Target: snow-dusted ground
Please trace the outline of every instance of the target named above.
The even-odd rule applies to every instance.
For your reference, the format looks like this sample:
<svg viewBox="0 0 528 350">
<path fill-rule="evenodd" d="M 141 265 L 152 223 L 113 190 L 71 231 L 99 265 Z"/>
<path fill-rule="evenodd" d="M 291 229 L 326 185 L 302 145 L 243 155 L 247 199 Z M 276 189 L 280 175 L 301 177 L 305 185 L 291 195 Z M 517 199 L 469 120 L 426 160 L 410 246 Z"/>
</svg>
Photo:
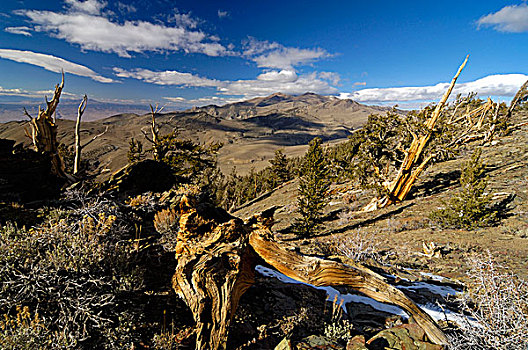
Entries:
<svg viewBox="0 0 528 350">
<path fill-rule="evenodd" d="M 406 289 L 415 291 L 421 289 L 426 289 L 435 294 L 439 295 L 443 297 L 453 296 L 459 293 L 455 289 L 449 286 L 443 286 L 432 284 L 425 282 L 413 282 L 413 284 L 409 286 L 395 286 L 399 289 Z"/>
<path fill-rule="evenodd" d="M 324 290 L 327 294 L 327 300 L 342 302 L 342 309 L 346 312 L 346 303 L 360 303 L 368 305 L 377 310 L 401 316 L 407 319 L 409 315 L 400 308 L 396 306 L 379 302 L 369 297 L 353 294 L 344 294 L 332 287 L 318 287 L 295 280 L 275 270 L 259 265 L 258 265 L 255 270 L 264 276 L 276 278 L 284 283 L 300 284 L 304 284 L 320 290 Z M 452 321 L 460 325 L 469 323 L 479 325 L 475 320 L 466 316 L 435 304 L 431 303 L 423 304 L 418 304 L 419 307 L 437 321 L 442 320 L 447 320 Z M 458 293 L 455 289 L 449 286 L 442 286 L 426 283 L 428 282 L 415 282 L 411 286 L 397 286 L 397 288 L 414 290 L 423 289 L 427 289 L 433 293 L 445 297 L 455 295 Z M 436 281 L 441 281 L 444 277 L 423 273 L 427 276 Z"/>
</svg>

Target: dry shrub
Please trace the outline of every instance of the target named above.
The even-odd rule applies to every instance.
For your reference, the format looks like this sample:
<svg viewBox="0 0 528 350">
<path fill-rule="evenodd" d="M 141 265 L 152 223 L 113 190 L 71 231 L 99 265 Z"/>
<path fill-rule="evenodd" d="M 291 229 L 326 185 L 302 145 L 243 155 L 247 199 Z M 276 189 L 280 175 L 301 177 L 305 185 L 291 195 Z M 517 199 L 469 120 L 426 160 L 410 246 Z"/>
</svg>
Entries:
<svg viewBox="0 0 528 350">
<path fill-rule="evenodd" d="M 174 332 L 170 332 L 166 330 L 154 335 L 153 340 L 153 348 L 157 350 L 175 350 L 181 348 L 180 343 L 176 338 Z"/>
<path fill-rule="evenodd" d="M 154 226 L 156 230 L 161 234 L 167 234 L 178 230 L 179 224 L 179 219 L 178 215 L 174 209 L 164 209 L 155 214 L 154 221 Z"/>
<path fill-rule="evenodd" d="M 134 208 L 141 207 L 145 207 L 152 206 L 154 201 L 153 196 L 149 193 L 145 193 L 147 194 L 141 194 L 134 197 L 130 197 L 124 202 L 129 206 Z"/>
<path fill-rule="evenodd" d="M 0 332 L 0 338 L 10 341 L 21 341 L 25 344 L 39 344 L 35 348 L 86 348 L 94 344 L 110 346 L 112 342 L 123 344 L 128 343 L 128 335 L 116 332 L 120 324 L 121 304 L 118 300 L 124 281 L 130 273 L 130 267 L 134 262 L 126 245 L 126 229 L 114 204 L 100 199 L 80 198 L 74 201 L 79 207 L 51 218 L 41 226 L 29 229 L 19 228 L 14 225 L 6 225 L 0 228 L 0 310 L 0 314 L 7 315 L 5 326 Z M 38 323 L 33 316 L 30 321 L 25 310 L 38 310 Z M 15 329 L 8 320 L 11 316 L 21 320 Z M 11 348 L 6 345 L 0 348 Z"/>
<path fill-rule="evenodd" d="M 172 251 L 176 248 L 177 234 L 179 230 L 179 216 L 177 212 L 173 209 L 164 209 L 155 214 L 154 221 L 154 226 L 157 232 L 161 234 L 161 238 L 159 242 L 166 251 Z"/>
<path fill-rule="evenodd" d="M 488 257 L 473 257 L 469 259 L 471 268 L 467 275 L 471 281 L 466 292 L 459 298 L 463 309 L 469 313 L 474 322 L 467 321 L 459 327 L 461 331 L 450 336 L 453 349 L 513 349 L 526 350 L 528 346 L 528 283 L 519 277 L 506 272 L 488 253 Z"/>
<path fill-rule="evenodd" d="M 379 247 L 374 235 L 368 232 L 362 232 L 359 228 L 344 238 L 343 238 L 336 242 L 336 248 L 339 254 L 343 255 L 357 262 L 365 261 L 369 259 L 379 260 L 380 258 L 377 252 Z"/>
</svg>

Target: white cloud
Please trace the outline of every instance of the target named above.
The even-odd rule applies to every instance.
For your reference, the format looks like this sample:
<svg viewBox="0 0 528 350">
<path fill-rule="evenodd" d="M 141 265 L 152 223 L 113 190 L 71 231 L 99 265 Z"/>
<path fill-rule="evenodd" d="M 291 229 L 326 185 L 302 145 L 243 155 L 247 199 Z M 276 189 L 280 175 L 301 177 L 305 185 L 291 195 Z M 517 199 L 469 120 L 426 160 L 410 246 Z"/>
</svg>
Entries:
<svg viewBox="0 0 528 350">
<path fill-rule="evenodd" d="M 193 29 L 197 27 L 199 23 L 198 19 L 193 18 L 190 13 L 182 13 L 176 12 L 175 14 L 170 17 L 169 16 L 169 21 L 173 21 L 177 26 L 185 28 L 189 28 Z"/>
<path fill-rule="evenodd" d="M 326 80 L 330 82 L 334 85 L 338 85 L 341 79 L 338 73 L 332 72 L 320 72 L 319 75 L 320 78 L 324 80 Z"/>
<path fill-rule="evenodd" d="M 219 18 L 221 19 L 224 18 L 229 17 L 229 12 L 227 11 L 223 11 L 219 9 L 217 13 Z"/>
<path fill-rule="evenodd" d="M 49 90 L 29 91 L 24 89 L 18 88 L 4 88 L 0 86 L 0 96 L 14 96 L 30 98 L 41 98 L 45 96 L 50 96 L 54 94 L 54 90 Z M 75 97 L 73 98 L 79 97 L 74 94 L 63 91 L 61 96 L 65 96 L 70 98 Z"/>
<path fill-rule="evenodd" d="M 314 72 L 310 74 L 297 75 L 295 71 L 291 70 L 269 71 L 261 74 L 255 79 L 231 81 L 223 81 L 201 77 L 193 74 L 174 71 L 161 71 L 157 72 L 141 68 L 130 70 L 115 67 L 114 71 L 117 76 L 124 78 L 131 78 L 140 80 L 149 83 L 161 85 L 171 85 L 193 87 L 216 87 L 219 93 L 223 95 L 243 96 L 247 98 L 259 96 L 266 96 L 278 92 L 290 94 L 302 94 L 308 92 L 323 94 L 333 94 L 337 92 L 337 89 L 330 85 L 328 81 L 320 79 L 318 73 Z"/>
<path fill-rule="evenodd" d="M 489 14 L 480 18 L 476 23 L 480 26 L 490 26 L 499 31 L 504 32 L 514 32 L 518 33 L 523 32 L 528 32 L 528 5 L 524 2 L 523 4 L 506 6 L 497 12 Z"/>
<path fill-rule="evenodd" d="M 0 86 L 0 95 L 17 96 L 18 96 L 24 93 L 26 91 L 19 88 L 15 88 L 7 89 L 9 88 L 4 88 Z"/>
<path fill-rule="evenodd" d="M 244 44 L 244 56 L 257 63 L 258 67 L 282 69 L 290 69 L 295 66 L 301 65 L 305 65 L 319 59 L 331 56 L 324 50 L 320 48 L 309 49 L 305 49 L 289 47 L 284 46 L 275 42 L 261 41 L 251 37 Z"/>
<path fill-rule="evenodd" d="M 286 70 L 276 71 L 270 71 L 260 74 L 257 78 L 257 80 L 265 81 L 280 82 L 294 82 L 296 81 L 298 77 L 295 71 L 291 70 L 288 70 L 284 69 Z"/>
<path fill-rule="evenodd" d="M 130 4 L 126 4 L 121 2 L 118 2 L 117 5 L 118 10 L 122 13 L 125 14 L 133 13 L 137 12 L 137 8 L 134 6 Z"/>
<path fill-rule="evenodd" d="M 269 79 L 273 77 L 268 71 L 262 80 L 262 74 L 255 80 L 241 80 L 229 82 L 218 88 L 221 93 L 227 95 L 238 95 L 247 98 L 262 96 L 266 96 L 278 92 L 295 95 L 310 92 L 321 94 L 333 94 L 337 92 L 337 89 L 329 85 L 327 81 L 319 79 L 316 71 L 310 74 L 300 75 L 294 80 L 284 80 L 279 71 L 273 76 L 277 79 Z"/>
<path fill-rule="evenodd" d="M 183 102 L 188 101 L 185 98 L 181 97 L 162 97 L 165 99 L 172 102 Z"/>
<path fill-rule="evenodd" d="M 168 101 L 173 105 L 177 106 L 180 108 L 190 108 L 195 106 L 199 107 L 209 105 L 222 105 L 230 103 L 239 102 L 242 100 L 239 98 L 231 98 L 215 96 L 207 96 L 201 98 L 191 99 L 187 99 L 180 97 L 164 97 L 164 99 Z"/>
<path fill-rule="evenodd" d="M 54 56 L 30 51 L 26 51 L 9 49 L 0 49 L 0 57 L 22 63 L 32 64 L 53 72 L 61 72 L 62 69 L 65 72 L 80 76 L 88 77 L 96 81 L 104 83 L 110 83 L 115 81 L 113 80 L 99 75 L 89 68 Z"/>
<path fill-rule="evenodd" d="M 4 31 L 9 33 L 27 36 L 31 36 L 31 28 L 25 26 L 21 26 L 19 27 L 6 27 L 4 30 Z"/>
<path fill-rule="evenodd" d="M 349 98 L 361 102 L 375 103 L 388 102 L 415 101 L 434 101 L 440 99 L 448 87 L 450 83 L 439 83 L 435 85 L 419 87 L 374 88 L 360 90 L 350 93 L 341 93 L 340 98 Z M 464 95 L 470 92 L 476 92 L 482 97 L 490 96 L 505 97 L 512 97 L 524 82 L 528 80 L 528 75 L 522 74 L 505 74 L 501 75 L 492 75 L 470 82 L 457 84 L 453 90 L 452 97 L 459 93 Z"/>
<path fill-rule="evenodd" d="M 125 78 L 132 78 L 159 85 L 176 85 L 200 87 L 218 86 L 219 82 L 211 79 L 201 77 L 188 73 L 184 73 L 176 71 L 164 71 L 158 72 L 140 68 L 135 69 L 128 71 L 117 67 L 113 69 L 117 76 Z"/>
<path fill-rule="evenodd" d="M 218 56 L 232 54 L 225 47 L 203 32 L 189 29 L 193 25 L 187 15 L 176 14 L 175 20 L 181 25 L 171 26 L 143 21 L 125 21 L 121 23 L 115 22 L 102 12 L 106 3 L 95 0 L 88 0 L 84 2 L 76 0 L 67 0 L 70 8 L 65 12 L 59 12 L 28 10 L 18 10 L 17 14 L 28 17 L 34 26 L 34 30 L 47 33 L 52 36 L 80 46 L 84 50 L 107 52 L 113 52 L 123 57 L 130 57 L 131 52 L 141 53 L 148 51 L 160 52 L 181 50 L 185 52 L 202 53 L 211 56 Z"/>
<path fill-rule="evenodd" d="M 67 5 L 69 6 L 72 11 L 94 15 L 100 14 L 102 10 L 107 4 L 107 3 L 103 1 L 93 0 L 86 0 L 82 1 L 78 0 L 64 0 Z"/>
</svg>

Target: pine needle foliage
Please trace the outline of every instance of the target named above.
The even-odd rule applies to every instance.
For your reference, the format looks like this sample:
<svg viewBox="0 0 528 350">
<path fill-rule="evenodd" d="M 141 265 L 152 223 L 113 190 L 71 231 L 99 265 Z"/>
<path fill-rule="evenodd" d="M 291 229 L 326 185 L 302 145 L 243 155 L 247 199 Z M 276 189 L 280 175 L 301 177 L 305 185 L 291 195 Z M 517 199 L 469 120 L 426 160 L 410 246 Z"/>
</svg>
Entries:
<svg viewBox="0 0 528 350">
<path fill-rule="evenodd" d="M 144 157 L 143 146 L 142 142 L 133 138 L 129 141 L 129 150 L 127 153 L 127 158 L 129 163 L 134 163 L 140 161 L 145 158 Z"/>
<path fill-rule="evenodd" d="M 272 188 L 282 184 L 286 182 L 292 178 L 291 173 L 288 168 L 288 161 L 281 149 L 275 151 L 275 157 L 270 161 L 271 165 L 272 177 L 272 183 L 273 181 Z"/>
<path fill-rule="evenodd" d="M 487 185 L 487 177 L 484 176 L 486 166 L 481 159 L 481 149 L 479 148 L 473 154 L 471 158 L 466 164 L 462 171 L 460 179 L 461 191 L 446 203 L 446 208 L 436 211 L 431 214 L 431 219 L 436 222 L 445 227 L 472 229 L 479 227 L 489 226 L 495 224 L 498 220 L 498 212 L 492 207 L 492 195 L 485 192 Z"/>
<path fill-rule="evenodd" d="M 310 142 L 308 150 L 304 157 L 300 171 L 300 175 L 298 191 L 298 210 L 301 217 L 297 220 L 295 225 L 297 234 L 301 236 L 310 236 L 315 233 L 322 220 L 323 211 L 327 203 L 327 194 L 329 189 L 330 183 L 328 179 L 328 167 L 324 152 L 321 145 L 322 142 L 320 138 L 316 138 Z"/>
</svg>

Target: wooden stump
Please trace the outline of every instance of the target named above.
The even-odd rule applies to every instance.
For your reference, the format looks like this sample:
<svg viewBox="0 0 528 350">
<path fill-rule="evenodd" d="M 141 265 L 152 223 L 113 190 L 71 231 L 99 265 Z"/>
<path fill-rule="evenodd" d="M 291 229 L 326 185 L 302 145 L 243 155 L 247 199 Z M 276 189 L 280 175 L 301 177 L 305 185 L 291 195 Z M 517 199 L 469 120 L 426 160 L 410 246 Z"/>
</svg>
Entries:
<svg viewBox="0 0 528 350">
<path fill-rule="evenodd" d="M 225 349 L 230 325 L 241 296 L 254 282 L 255 264 L 265 262 L 284 274 L 299 281 L 317 286 L 349 286 L 376 300 L 400 306 L 411 315 L 434 344 L 447 344 L 447 339 L 432 319 L 398 289 L 386 283 L 382 277 L 360 264 L 348 265 L 333 261 L 302 255 L 292 251 L 273 239 L 269 226 L 273 221 L 268 217 L 255 217 L 247 223 L 230 215 L 221 209 L 200 202 L 196 193 L 183 196 L 180 205 L 180 225 L 176 247 L 177 268 L 173 278 L 173 288 L 191 309 L 196 323 L 196 349 Z M 267 211 L 265 215 L 273 215 L 272 211 Z"/>
<path fill-rule="evenodd" d="M 254 282 L 254 274 L 257 257 L 248 242 L 249 232 L 243 221 L 217 209 L 196 202 L 195 198 L 184 196 L 181 203 L 180 228 L 176 250 L 177 265 L 173 280 L 173 287 L 179 296 L 183 298 L 192 311 L 196 324 L 197 337 L 196 342 L 196 349 L 223 349 L 226 345 L 229 327 L 241 296 Z"/>
</svg>

